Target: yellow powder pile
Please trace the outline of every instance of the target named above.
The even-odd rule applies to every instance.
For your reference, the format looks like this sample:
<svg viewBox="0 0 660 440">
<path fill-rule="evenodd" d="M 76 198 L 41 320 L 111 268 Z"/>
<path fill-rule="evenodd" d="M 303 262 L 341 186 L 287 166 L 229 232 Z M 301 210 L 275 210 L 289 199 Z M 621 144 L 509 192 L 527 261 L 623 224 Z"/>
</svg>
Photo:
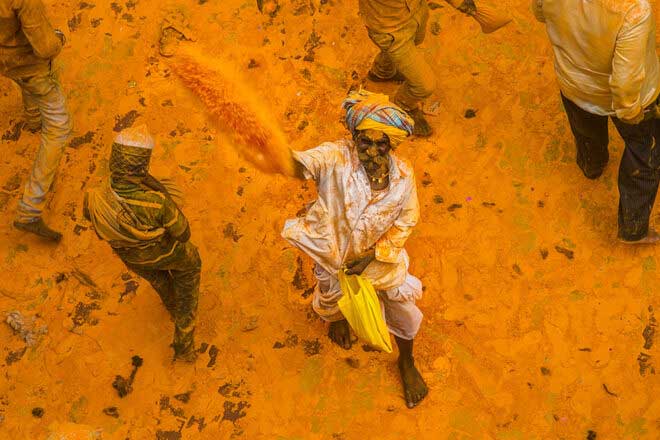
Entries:
<svg viewBox="0 0 660 440">
<path fill-rule="evenodd" d="M 267 173 L 279 173 L 287 175 L 294 175 L 291 161 L 289 147 L 284 134 L 280 128 L 273 120 L 267 103 L 257 97 L 255 93 L 247 87 L 234 68 L 221 60 L 211 59 L 192 47 L 181 47 L 170 63 L 171 68 L 185 86 L 197 96 L 205 107 L 212 122 L 222 133 L 232 146 L 247 160 L 260 170 Z"/>
</svg>

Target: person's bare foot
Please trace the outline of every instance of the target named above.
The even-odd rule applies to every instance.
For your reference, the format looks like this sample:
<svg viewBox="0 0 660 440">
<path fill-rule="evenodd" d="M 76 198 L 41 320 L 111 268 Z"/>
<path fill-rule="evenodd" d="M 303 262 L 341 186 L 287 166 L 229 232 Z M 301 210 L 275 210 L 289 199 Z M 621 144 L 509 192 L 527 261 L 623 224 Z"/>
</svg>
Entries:
<svg viewBox="0 0 660 440">
<path fill-rule="evenodd" d="M 619 241 L 626 244 L 654 244 L 660 242 L 660 235 L 653 228 L 649 228 L 646 236 L 640 239 L 636 240 L 626 240 L 622 238 L 619 238 Z"/>
<path fill-rule="evenodd" d="M 399 359 L 398 364 L 401 377 L 403 383 L 405 400 L 408 408 L 413 408 L 419 404 L 428 394 L 428 388 L 424 380 L 414 364 L 414 360 L 412 358 L 408 359 Z"/>
<path fill-rule="evenodd" d="M 343 320 L 331 322 L 329 326 L 328 337 L 336 344 L 346 350 L 350 349 L 352 345 L 350 327 L 347 320 L 343 318 Z"/>
</svg>

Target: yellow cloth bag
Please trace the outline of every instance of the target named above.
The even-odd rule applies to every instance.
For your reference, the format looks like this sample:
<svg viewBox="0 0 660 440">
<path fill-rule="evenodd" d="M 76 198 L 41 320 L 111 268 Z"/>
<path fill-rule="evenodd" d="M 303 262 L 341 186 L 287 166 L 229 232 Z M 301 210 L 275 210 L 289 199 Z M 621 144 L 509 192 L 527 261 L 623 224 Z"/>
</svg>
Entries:
<svg viewBox="0 0 660 440">
<path fill-rule="evenodd" d="M 339 275 L 340 288 L 343 294 L 338 304 L 340 310 L 358 337 L 370 345 L 388 353 L 392 353 L 392 345 L 390 335 L 381 311 L 380 303 L 376 292 L 370 281 L 363 277 L 356 275 L 347 275 L 344 270 L 340 270 Z"/>
</svg>

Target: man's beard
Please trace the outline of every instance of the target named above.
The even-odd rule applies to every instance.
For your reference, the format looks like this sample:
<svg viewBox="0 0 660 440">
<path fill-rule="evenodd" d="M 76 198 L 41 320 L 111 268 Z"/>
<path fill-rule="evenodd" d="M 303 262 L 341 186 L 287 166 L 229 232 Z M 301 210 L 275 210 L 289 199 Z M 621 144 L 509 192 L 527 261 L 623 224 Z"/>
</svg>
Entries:
<svg viewBox="0 0 660 440">
<path fill-rule="evenodd" d="M 380 155 L 372 157 L 366 155 L 360 155 L 360 159 L 368 175 L 375 177 L 380 177 L 387 174 L 389 165 L 389 159 L 387 155 L 383 156 Z"/>
</svg>

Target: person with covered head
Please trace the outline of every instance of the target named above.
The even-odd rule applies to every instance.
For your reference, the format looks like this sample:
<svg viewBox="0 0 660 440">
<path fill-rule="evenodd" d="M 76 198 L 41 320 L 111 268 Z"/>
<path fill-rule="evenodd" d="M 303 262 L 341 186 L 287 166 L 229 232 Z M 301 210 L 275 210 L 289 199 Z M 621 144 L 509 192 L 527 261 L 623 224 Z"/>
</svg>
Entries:
<svg viewBox="0 0 660 440">
<path fill-rule="evenodd" d="M 402 109 L 391 103 L 385 95 L 359 91 L 351 94 L 343 103 L 346 114 L 346 123 L 353 139 L 329 142 L 305 151 L 291 151 L 297 176 L 302 179 L 314 179 L 319 197 L 303 217 L 286 221 L 282 234 L 287 241 L 310 256 L 315 262 L 314 273 L 318 281 L 314 293 L 312 305 L 316 313 L 329 324 L 329 338 L 344 349 L 350 349 L 352 344 L 349 325 L 339 309 L 338 302 L 342 295 L 338 278 L 339 271 L 346 269 L 348 274 L 358 274 L 368 279 L 377 291 L 388 328 L 394 336 L 400 352 L 398 363 L 408 407 L 414 407 L 426 396 L 428 389 L 414 363 L 413 342 L 422 322 L 422 313 L 414 303 L 422 296 L 422 282 L 408 272 L 409 259 L 404 246 L 419 218 L 419 209 L 414 172 L 410 164 L 393 154 L 392 149 L 413 132 L 413 121 Z"/>
<path fill-rule="evenodd" d="M 98 236 L 107 242 L 130 270 L 148 281 L 160 296 L 175 324 L 173 347 L 175 360 L 194 361 L 196 357 L 194 338 L 200 281 L 201 261 L 197 248 L 190 242 L 190 228 L 186 218 L 172 198 L 174 192 L 148 173 L 154 142 L 145 125 L 121 131 L 113 144 L 109 163 L 110 175 L 104 184 L 88 192 L 84 202 L 85 215 L 92 223 Z"/>
</svg>

